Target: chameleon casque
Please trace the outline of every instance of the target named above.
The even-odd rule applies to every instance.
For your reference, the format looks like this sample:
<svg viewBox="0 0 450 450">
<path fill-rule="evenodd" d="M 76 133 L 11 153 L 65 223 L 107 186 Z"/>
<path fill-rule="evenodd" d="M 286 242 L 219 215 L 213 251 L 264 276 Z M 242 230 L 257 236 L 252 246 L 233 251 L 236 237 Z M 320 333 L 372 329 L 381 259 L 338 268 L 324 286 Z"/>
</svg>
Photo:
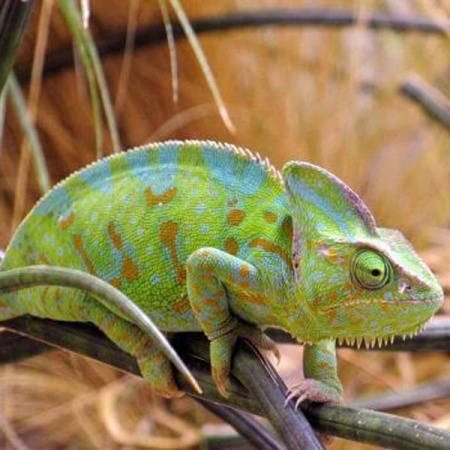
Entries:
<svg viewBox="0 0 450 450">
<path fill-rule="evenodd" d="M 246 149 L 209 141 L 169 141 L 144 146 L 103 159 L 68 177 L 42 198 L 20 225 L 7 250 L 2 270 L 34 265 L 50 265 L 80 269 L 103 279 L 123 292 L 165 332 L 203 331 L 209 338 L 213 376 L 220 391 L 227 395 L 226 382 L 237 337 L 248 338 L 261 348 L 276 352 L 275 344 L 261 331 L 267 327 L 281 328 L 305 344 L 304 359 L 305 380 L 292 390 L 291 395 L 316 401 L 341 400 L 342 390 L 336 371 L 335 340 L 343 340 L 370 345 L 387 343 L 395 335 L 410 335 L 422 327 L 443 302 L 443 292 L 434 276 L 398 231 L 377 228 L 372 214 L 360 198 L 340 180 L 322 168 L 307 163 L 289 162 L 280 173 L 266 160 Z M 118 311 L 78 290 L 47 286 L 1 295 L 0 320 L 25 314 L 65 321 L 93 322 L 120 347 L 137 358 L 142 374 L 159 393 L 167 396 L 179 394 L 169 361 L 146 335 Z"/>
</svg>

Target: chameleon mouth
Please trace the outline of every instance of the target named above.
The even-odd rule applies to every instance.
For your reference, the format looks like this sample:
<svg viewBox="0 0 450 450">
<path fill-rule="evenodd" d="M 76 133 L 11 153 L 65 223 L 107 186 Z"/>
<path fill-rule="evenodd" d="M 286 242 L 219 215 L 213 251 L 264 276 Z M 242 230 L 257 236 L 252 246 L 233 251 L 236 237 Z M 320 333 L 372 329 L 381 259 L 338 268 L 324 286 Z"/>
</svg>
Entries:
<svg viewBox="0 0 450 450">
<path fill-rule="evenodd" d="M 346 344 L 353 347 L 356 345 L 358 349 L 364 345 L 366 349 L 372 349 L 376 347 L 380 348 L 384 346 L 394 343 L 395 338 L 401 338 L 404 342 L 408 337 L 412 338 L 421 332 L 429 323 L 431 319 L 430 318 L 411 329 L 397 333 L 389 334 L 381 336 L 357 336 L 335 337 L 339 345 Z"/>
</svg>

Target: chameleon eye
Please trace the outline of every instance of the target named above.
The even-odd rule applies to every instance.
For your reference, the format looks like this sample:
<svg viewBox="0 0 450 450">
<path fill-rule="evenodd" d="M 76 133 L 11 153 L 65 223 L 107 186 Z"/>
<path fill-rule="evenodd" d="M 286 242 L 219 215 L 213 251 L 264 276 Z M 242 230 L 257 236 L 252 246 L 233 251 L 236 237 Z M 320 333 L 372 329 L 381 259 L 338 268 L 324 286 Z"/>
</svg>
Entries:
<svg viewBox="0 0 450 450">
<path fill-rule="evenodd" d="M 365 249 L 358 252 L 353 259 L 352 268 L 352 276 L 358 284 L 364 288 L 373 290 L 382 288 L 390 281 L 392 274 L 392 267 L 388 260 L 377 252 Z"/>
</svg>

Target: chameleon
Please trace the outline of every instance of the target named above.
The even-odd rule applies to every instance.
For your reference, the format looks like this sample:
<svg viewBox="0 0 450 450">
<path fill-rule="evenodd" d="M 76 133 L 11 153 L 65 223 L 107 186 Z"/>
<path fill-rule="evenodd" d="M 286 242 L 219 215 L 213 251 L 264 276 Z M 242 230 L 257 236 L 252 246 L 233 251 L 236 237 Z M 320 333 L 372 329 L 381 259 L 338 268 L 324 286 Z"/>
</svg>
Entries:
<svg viewBox="0 0 450 450">
<path fill-rule="evenodd" d="M 290 396 L 321 402 L 342 400 L 343 390 L 337 374 L 336 341 L 369 346 L 388 344 L 396 335 L 413 335 L 424 326 L 443 303 L 443 291 L 434 275 L 399 231 L 377 227 L 373 215 L 359 196 L 343 182 L 323 168 L 304 162 L 287 162 L 280 173 L 269 161 L 245 148 L 211 141 L 175 140 L 146 145 L 102 159 L 73 174 L 58 184 L 38 202 L 18 228 L 9 245 L 1 267 L 2 271 L 36 265 L 64 267 L 78 269 L 100 278 L 124 293 L 165 333 L 201 331 L 209 338 L 212 375 L 221 394 L 227 396 L 233 349 L 239 337 L 248 339 L 261 349 L 271 351 L 278 356 L 276 345 L 265 333 L 266 327 L 283 329 L 304 345 L 304 380 L 290 390 Z M 42 286 L 0 296 L 0 321 L 26 314 L 64 321 L 91 322 L 101 329 L 113 342 L 136 358 L 143 376 L 158 393 L 168 397 L 180 394 L 169 361 L 151 339 L 120 311 L 82 291 L 54 286 Z"/>
</svg>

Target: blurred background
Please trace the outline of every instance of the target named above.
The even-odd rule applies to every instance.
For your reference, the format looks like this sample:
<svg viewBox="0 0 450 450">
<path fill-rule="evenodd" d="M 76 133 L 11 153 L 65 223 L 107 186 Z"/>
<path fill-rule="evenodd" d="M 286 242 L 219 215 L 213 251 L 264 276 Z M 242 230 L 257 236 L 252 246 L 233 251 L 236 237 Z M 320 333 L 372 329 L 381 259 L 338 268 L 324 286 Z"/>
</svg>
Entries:
<svg viewBox="0 0 450 450">
<path fill-rule="evenodd" d="M 143 31 L 164 25 L 161 4 L 174 24 L 179 18 L 170 3 L 138 0 L 90 0 L 89 28 L 99 50 L 122 149 L 155 141 L 175 138 L 210 139 L 235 143 L 267 156 L 279 168 L 290 159 L 309 161 L 323 166 L 340 177 L 365 199 L 381 226 L 401 229 L 435 271 L 448 294 L 450 290 L 450 127 L 404 92 L 411 88 L 431 97 L 445 111 L 449 111 L 450 79 L 450 6 L 435 1 L 307 1 L 261 0 L 183 1 L 182 6 L 192 24 L 215 17 L 221 23 L 228 14 L 272 14 L 275 9 L 290 8 L 292 12 L 314 7 L 318 16 L 337 17 L 345 11 L 353 15 L 355 23 L 337 27 L 327 23 L 277 24 L 214 30 L 196 34 L 220 93 L 214 95 L 189 41 L 182 32 L 171 47 L 164 34 L 158 38 Z M 153 396 L 143 381 L 71 354 L 53 353 L 0 369 L 2 448 L 89 449 L 162 448 L 157 436 L 172 437 L 171 448 L 198 448 L 212 430 L 224 432 L 219 421 L 188 397 L 172 402 Z M 14 69 L 41 145 L 51 185 L 100 156 L 111 154 L 114 144 L 105 115 L 96 123 L 91 92 L 80 54 L 73 48 L 73 34 L 57 0 L 36 0 Z M 40 177 L 27 135 L 12 102 L 8 98 L 0 132 L 0 245 L 4 249 L 18 224 L 42 193 Z M 408 390 L 423 381 L 442 378 L 450 369 L 449 359 L 441 354 L 420 355 L 358 352 L 346 349 L 339 351 L 341 377 L 344 382 L 347 402 L 374 392 Z M 444 400 L 395 412 L 438 425 L 450 426 L 449 402 Z M 435 25 L 428 31 L 418 27 L 408 30 L 369 27 L 368 22 L 374 12 L 400 18 L 419 17 Z M 301 348 L 285 345 L 280 369 L 289 385 L 301 375 Z M 336 439 L 331 449 L 374 448 Z M 175 75 L 170 55 L 177 60 Z"/>
</svg>

